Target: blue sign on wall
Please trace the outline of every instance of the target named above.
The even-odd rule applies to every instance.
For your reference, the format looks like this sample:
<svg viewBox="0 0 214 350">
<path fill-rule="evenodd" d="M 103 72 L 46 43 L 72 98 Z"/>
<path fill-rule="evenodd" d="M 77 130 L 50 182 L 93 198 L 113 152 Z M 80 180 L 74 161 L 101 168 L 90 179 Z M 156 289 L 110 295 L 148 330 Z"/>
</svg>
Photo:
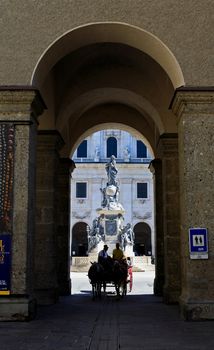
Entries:
<svg viewBox="0 0 214 350">
<path fill-rule="evenodd" d="M 11 264 L 11 235 L 0 235 L 0 295 L 9 295 L 10 293 L 10 284 Z"/>
<path fill-rule="evenodd" d="M 190 228 L 189 231 L 189 246 L 190 254 L 202 254 L 202 256 L 206 253 L 207 255 L 208 251 L 208 244 L 207 229 L 205 228 Z"/>
</svg>

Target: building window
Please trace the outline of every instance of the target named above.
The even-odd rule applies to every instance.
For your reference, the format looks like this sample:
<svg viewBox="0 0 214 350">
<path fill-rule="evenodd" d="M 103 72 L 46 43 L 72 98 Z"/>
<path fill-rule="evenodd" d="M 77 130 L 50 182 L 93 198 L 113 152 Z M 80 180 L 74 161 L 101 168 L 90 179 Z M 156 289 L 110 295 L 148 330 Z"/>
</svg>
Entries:
<svg viewBox="0 0 214 350">
<path fill-rule="evenodd" d="M 77 157 L 80 158 L 86 158 L 87 156 L 87 140 L 85 140 L 78 146 L 77 151 Z"/>
<path fill-rule="evenodd" d="M 146 183 L 137 183 L 137 198 L 148 198 L 148 184 Z"/>
<path fill-rule="evenodd" d="M 107 140 L 107 156 L 108 158 L 112 156 L 113 154 L 116 158 L 117 156 L 117 139 L 114 137 L 109 137 Z"/>
<path fill-rule="evenodd" d="M 85 182 L 77 182 L 76 185 L 76 198 L 86 198 L 87 196 L 87 183 Z"/>
<path fill-rule="evenodd" d="M 147 158 L 147 148 L 143 142 L 139 140 L 137 140 L 137 158 Z"/>
</svg>

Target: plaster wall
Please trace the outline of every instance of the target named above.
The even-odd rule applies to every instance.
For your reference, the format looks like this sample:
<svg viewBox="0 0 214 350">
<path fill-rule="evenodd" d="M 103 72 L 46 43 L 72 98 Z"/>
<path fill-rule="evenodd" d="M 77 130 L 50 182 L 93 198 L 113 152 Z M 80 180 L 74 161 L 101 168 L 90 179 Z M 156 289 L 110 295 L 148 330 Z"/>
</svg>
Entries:
<svg viewBox="0 0 214 350">
<path fill-rule="evenodd" d="M 83 0 L 42 1 L 10 0 L 12 1 L 2 0 L 0 6 L 1 19 L 0 24 L 1 60 L 0 80 L 3 85 L 30 84 L 31 76 L 39 59 L 49 45 L 65 33 L 79 26 L 89 23 L 114 21 L 127 23 L 141 28 L 155 35 L 173 52 L 181 67 L 187 85 L 211 85 L 214 69 L 212 60 L 214 47 L 213 42 L 214 38 L 212 33 L 213 23 L 213 0 L 202 1 L 198 0 L 181 0 L 177 2 L 170 0 L 159 1 L 133 0 L 101 0 L 97 1 L 91 0 L 87 1 Z"/>
</svg>

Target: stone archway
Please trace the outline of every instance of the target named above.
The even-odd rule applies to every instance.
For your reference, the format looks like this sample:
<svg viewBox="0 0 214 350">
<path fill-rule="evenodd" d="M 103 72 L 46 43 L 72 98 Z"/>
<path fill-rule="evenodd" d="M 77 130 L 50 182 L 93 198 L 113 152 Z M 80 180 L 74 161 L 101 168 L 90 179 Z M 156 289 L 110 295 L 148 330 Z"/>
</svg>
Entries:
<svg viewBox="0 0 214 350">
<path fill-rule="evenodd" d="M 150 34 L 134 27 L 121 24 L 97 24 L 79 28 L 66 34 L 51 45 L 41 58 L 34 72 L 32 80 L 40 89 L 48 108 L 39 121 L 41 130 L 55 128 L 65 143 L 60 148 L 56 145 L 59 157 L 68 158 L 79 142 L 92 130 L 98 128 L 102 125 L 108 126 L 113 124 L 122 125 L 124 130 L 133 129 L 142 136 L 150 146 L 155 157 L 160 157 L 163 161 L 163 177 L 166 181 L 164 187 L 164 198 L 167 198 L 167 207 L 173 208 L 176 225 L 173 229 L 169 226 L 165 233 L 169 250 L 172 243 L 171 239 L 178 230 L 179 220 L 179 206 L 167 194 L 173 191 L 179 199 L 178 172 L 173 174 L 175 181 L 169 183 L 167 175 L 169 162 L 174 170 L 178 168 L 177 132 L 177 126 L 175 118 L 168 106 L 173 96 L 175 88 L 183 83 L 183 77 L 175 57 L 161 41 Z M 165 292 L 167 302 L 177 301 L 180 293 L 179 286 L 175 286 L 176 292 L 174 292 L 173 273 L 168 264 L 164 272 L 166 284 Z M 172 265 L 179 264 L 179 251 L 169 260 Z M 129 34 L 137 33 L 138 40 L 133 41 L 125 35 L 129 32 Z M 169 213 L 165 210 L 163 226 L 168 219 Z M 154 51 L 154 46 L 159 47 L 160 51 Z M 106 30 L 110 34 L 106 42 Z M 158 232 L 162 232 L 162 227 L 157 227 Z M 179 235 L 176 239 L 179 245 Z M 168 251 L 163 255 L 170 255 Z M 94 31 L 96 27 L 97 38 Z M 118 41 L 114 40 L 116 34 Z M 91 36 L 91 30 L 95 36 Z M 173 148 L 173 152 L 167 151 Z M 158 54 L 162 52 L 163 56 Z M 91 42 L 90 38 L 94 38 Z"/>
<path fill-rule="evenodd" d="M 3 292 L 1 298 L 2 305 L 0 317 L 4 319 L 25 319 L 30 317 L 30 310 L 35 308 L 33 288 L 39 287 L 47 295 L 61 292 L 61 274 L 54 262 L 59 260 L 57 255 L 60 251 L 61 262 L 67 269 L 68 255 L 69 219 L 68 192 L 60 190 L 69 183 L 68 159 L 75 145 L 89 129 L 105 123 L 115 122 L 135 129 L 148 140 L 156 158 L 150 168 L 154 175 L 156 202 L 156 236 L 157 276 L 166 301 L 171 302 L 180 301 L 182 312 L 187 319 L 214 318 L 213 243 L 214 224 L 212 210 L 214 205 L 213 186 L 213 95 L 213 66 L 209 34 L 213 17 L 208 15 L 212 4 L 191 10 L 189 4 L 171 9 L 167 0 L 161 10 L 152 1 L 146 12 L 144 6 L 132 6 L 131 2 L 113 2 L 106 12 L 103 1 L 98 7 L 96 0 L 87 12 L 85 5 L 76 7 L 74 1 L 60 8 L 60 16 L 54 16 L 59 10 L 56 0 L 50 5 L 47 1 L 42 7 L 27 5 L 22 16 L 20 4 L 20 20 L 9 1 L 1 23 L 3 43 L 2 50 L 2 60 L 0 97 L 1 141 L 4 155 L 8 145 L 4 141 L 9 140 L 14 146 L 9 163 L 14 159 L 12 180 L 13 206 L 7 200 L 2 207 L 4 223 L 12 219 L 3 235 L 7 234 L 12 241 L 11 288 Z M 188 230 L 193 227 L 206 227 L 209 233 L 209 259 L 190 259 Z M 191 31 L 199 12 L 207 19 L 205 26 L 201 20 L 197 30 Z M 9 184 L 6 175 L 8 165 L 3 158 L 3 182 Z M 14 131 L 14 138 L 9 139 L 3 130 L 9 128 Z M 37 210 L 35 210 L 35 173 L 37 169 Z M 43 255 L 45 260 L 33 264 L 34 250 L 38 259 Z M 169 32 L 166 24 L 171 20 L 174 24 Z M 136 213 L 136 221 L 143 219 L 142 213 Z M 188 14 L 185 20 L 179 23 L 179 18 Z M 179 277 L 177 282 L 173 277 L 175 270 Z M 34 226 L 35 214 L 37 214 L 36 231 Z M 182 280 L 182 294 L 180 286 L 180 269 Z M 38 23 L 29 19 L 39 17 Z M 38 138 L 37 157 L 36 164 L 36 142 Z M 8 185 L 4 193 L 8 199 Z M 66 261 L 62 263 L 62 257 L 66 256 Z M 125 22 L 115 22 L 115 18 Z M 67 282 L 65 273 L 62 278 Z M 137 23 L 139 28 L 131 24 Z"/>
<path fill-rule="evenodd" d="M 179 207 L 168 194 L 173 192 L 179 199 L 178 172 L 174 173 L 178 166 L 177 155 L 177 126 L 175 117 L 168 107 L 175 89 L 184 80 L 178 64 L 173 55 L 161 41 L 150 34 L 139 29 L 120 24 L 106 24 L 98 25 L 91 26 L 66 34 L 50 47 L 41 59 L 35 70 L 32 81 L 37 85 L 46 103 L 46 110 L 39 120 L 39 131 L 37 153 L 37 212 L 42 214 L 37 216 L 35 247 L 35 282 L 34 286 L 38 301 L 42 303 L 51 303 L 57 300 L 58 294 L 69 293 L 69 256 L 70 252 L 68 240 L 68 226 L 70 211 L 69 204 L 69 189 L 66 196 L 62 186 L 66 175 L 66 187 L 69 182 L 69 173 L 66 160 L 70 155 L 75 146 L 85 133 L 102 124 L 118 123 L 127 128 L 135 129 L 139 134 L 144 136 L 150 145 L 155 156 L 159 156 L 163 160 L 164 198 L 164 224 L 167 228 L 164 233 L 167 244 L 167 249 L 164 254 L 171 257 L 170 264 L 166 264 L 165 277 L 166 282 L 164 291 L 168 296 L 168 301 L 177 301 L 180 293 L 179 286 L 176 285 L 174 292 L 173 276 L 174 270 L 170 267 L 179 264 L 179 251 L 176 256 L 170 253 L 175 231 L 179 233 Z M 88 36 L 83 34 L 89 29 L 98 33 L 96 42 L 87 41 Z M 168 224 L 170 217 L 169 206 L 173 213 L 173 217 L 176 224 L 173 228 Z M 169 165 L 173 173 L 173 183 L 167 176 Z M 63 255 L 67 257 L 63 262 L 66 272 L 62 274 L 61 260 Z M 136 34 L 141 46 L 137 45 L 131 34 Z M 107 41 L 105 28 L 112 30 Z M 67 230 L 67 235 L 62 240 L 59 235 Z M 82 44 L 75 46 L 77 41 L 76 33 Z M 159 47 L 162 56 L 157 53 L 155 48 Z M 49 257 L 43 254 L 44 250 L 49 252 Z M 117 36 L 117 41 L 113 41 L 108 40 Z M 179 244 L 179 234 L 176 238 Z M 162 225 L 158 231 L 162 231 Z"/>
<path fill-rule="evenodd" d="M 173 83 L 174 88 L 184 85 L 184 78 L 180 67 L 174 55 L 162 41 L 151 33 L 139 27 L 125 23 L 111 21 L 113 22 L 101 22 L 86 24 L 78 27 L 64 34 L 53 42 L 49 46 L 41 56 L 38 61 L 31 77 L 31 83 L 40 87 L 48 71 L 53 68 L 57 61 L 64 57 L 71 52 L 76 50 L 84 46 L 92 45 L 92 44 L 109 42 L 114 43 L 121 43 L 135 48 L 147 54 L 160 64 L 167 73 Z"/>
<path fill-rule="evenodd" d="M 141 128 L 140 132 L 150 134 L 148 140 L 152 146 L 156 147 L 159 134 L 177 132 L 177 127 L 174 121 L 174 117 L 168 107 L 176 88 L 184 84 L 184 79 L 178 63 L 173 54 L 160 39 L 140 28 L 124 23 L 105 22 L 85 25 L 71 30 L 55 40 L 40 57 L 32 75 L 32 84 L 38 87 L 48 108 L 39 121 L 41 129 L 58 129 L 66 144 L 61 152 L 64 157 L 69 155 L 74 143 L 78 143 L 77 137 L 82 135 L 87 129 L 93 127 L 102 122 L 115 121 L 115 117 L 106 116 L 104 121 L 102 116 L 97 120 L 90 118 L 90 125 L 85 125 L 86 113 L 93 108 L 114 103 L 133 108 L 141 114 L 141 121 L 134 121 L 131 117 L 127 122 L 118 118 L 117 122 L 122 122 L 133 127 L 137 124 Z"/>
</svg>

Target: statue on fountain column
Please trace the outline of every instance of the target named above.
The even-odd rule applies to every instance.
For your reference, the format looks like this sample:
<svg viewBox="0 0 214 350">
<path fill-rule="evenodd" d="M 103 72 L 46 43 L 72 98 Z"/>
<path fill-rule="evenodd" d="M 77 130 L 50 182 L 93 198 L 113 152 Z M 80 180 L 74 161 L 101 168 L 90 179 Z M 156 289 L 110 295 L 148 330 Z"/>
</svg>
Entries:
<svg viewBox="0 0 214 350">
<path fill-rule="evenodd" d="M 105 188 L 100 188 L 101 193 L 102 191 L 102 196 L 103 196 L 101 204 L 102 208 L 106 208 L 109 210 L 124 210 L 122 206 L 119 202 L 119 186 L 117 180 L 116 182 L 116 178 L 118 171 L 118 170 L 116 166 L 116 159 L 114 155 L 112 155 L 109 161 L 105 166 L 106 171 L 107 175 L 108 181 Z"/>
<path fill-rule="evenodd" d="M 116 159 L 113 154 L 110 158 L 109 162 L 105 165 L 105 169 L 107 174 L 107 182 L 105 187 L 100 189 L 102 194 L 101 207 L 97 209 L 98 217 L 94 219 L 93 223 L 92 228 L 89 232 L 88 237 L 88 249 L 89 253 L 99 246 L 103 242 L 108 243 L 109 247 L 113 250 L 116 242 L 120 241 L 122 247 L 127 256 L 133 256 L 133 246 L 134 240 L 133 231 L 130 224 L 127 224 L 124 228 L 123 225 L 124 219 L 123 215 L 125 211 L 122 205 L 119 201 L 120 188 L 117 179 L 118 170 L 116 166 Z"/>
<path fill-rule="evenodd" d="M 118 172 L 118 169 L 116 167 L 116 159 L 114 155 L 112 155 L 109 162 L 105 165 L 106 171 L 107 173 L 108 181 L 107 185 L 110 186 L 112 185 L 117 187 L 116 177 Z"/>
<path fill-rule="evenodd" d="M 103 198 L 102 197 L 101 205 L 103 208 L 107 207 L 108 203 L 106 192 L 106 188 L 100 188 L 100 190 L 102 194 Z"/>
</svg>

